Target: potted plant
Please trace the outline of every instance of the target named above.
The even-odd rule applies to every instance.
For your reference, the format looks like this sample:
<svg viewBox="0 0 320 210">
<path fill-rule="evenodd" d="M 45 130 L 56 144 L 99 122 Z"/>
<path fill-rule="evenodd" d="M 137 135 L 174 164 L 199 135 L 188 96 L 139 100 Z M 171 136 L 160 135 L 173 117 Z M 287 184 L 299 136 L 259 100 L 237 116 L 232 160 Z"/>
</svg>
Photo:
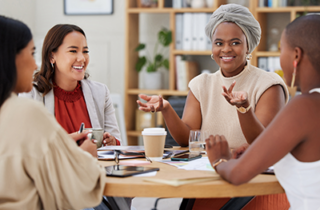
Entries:
<svg viewBox="0 0 320 210">
<path fill-rule="evenodd" d="M 158 33 L 157 41 L 154 48 L 153 55 L 150 55 L 147 51 L 145 56 L 139 56 L 135 68 L 139 73 L 143 68 L 145 65 L 146 67 L 146 72 L 148 72 L 144 75 L 149 78 L 144 78 L 145 89 L 161 89 L 162 87 L 161 74 L 158 70 L 163 67 L 168 70 L 169 68 L 169 62 L 168 58 L 165 58 L 164 53 L 164 49 L 169 46 L 172 41 L 172 32 L 166 28 L 162 28 Z M 140 51 L 145 50 L 146 46 L 145 44 L 141 43 L 136 47 L 135 51 L 139 52 Z"/>
</svg>

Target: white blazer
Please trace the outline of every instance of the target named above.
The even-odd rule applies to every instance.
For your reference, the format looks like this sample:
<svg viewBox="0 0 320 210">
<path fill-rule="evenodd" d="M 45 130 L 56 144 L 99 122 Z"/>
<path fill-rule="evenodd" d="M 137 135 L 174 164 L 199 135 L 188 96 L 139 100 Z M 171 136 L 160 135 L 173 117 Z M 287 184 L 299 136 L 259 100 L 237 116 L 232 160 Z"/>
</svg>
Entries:
<svg viewBox="0 0 320 210">
<path fill-rule="evenodd" d="M 84 78 L 81 82 L 81 86 L 86 104 L 91 124 L 93 128 L 104 128 L 104 132 L 108 132 L 121 142 L 121 138 L 120 133 L 115 114 L 115 110 L 112 103 L 109 90 L 106 85 L 98 82 L 89 80 Z M 29 93 L 22 93 L 18 95 L 22 97 L 32 98 L 38 101 L 42 101 L 51 114 L 55 116 L 54 111 L 54 96 L 53 89 L 51 90 L 43 97 L 41 93 L 34 87 Z"/>
</svg>

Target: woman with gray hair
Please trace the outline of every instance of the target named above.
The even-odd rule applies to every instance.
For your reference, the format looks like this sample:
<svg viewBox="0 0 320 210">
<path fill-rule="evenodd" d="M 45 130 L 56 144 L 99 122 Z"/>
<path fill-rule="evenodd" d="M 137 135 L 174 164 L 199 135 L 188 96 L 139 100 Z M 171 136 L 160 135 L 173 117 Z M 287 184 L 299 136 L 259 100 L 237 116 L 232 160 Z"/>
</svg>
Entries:
<svg viewBox="0 0 320 210">
<path fill-rule="evenodd" d="M 189 134 L 190 130 L 197 130 L 206 131 L 212 135 L 224 135 L 228 141 L 231 148 L 239 148 L 241 149 L 235 149 L 234 158 L 242 151 L 241 146 L 251 144 L 253 141 L 269 124 L 278 112 L 284 107 L 288 97 L 288 92 L 285 83 L 277 74 L 267 72 L 251 65 L 249 61 L 251 57 L 250 54 L 259 43 L 261 35 L 261 31 L 260 26 L 248 9 L 242 6 L 235 4 L 227 4 L 219 7 L 212 15 L 205 29 L 207 36 L 212 40 L 212 53 L 211 57 L 221 67 L 218 71 L 212 74 L 201 74 L 190 81 L 189 86 L 190 90 L 188 94 L 182 119 L 180 119 L 168 101 L 159 96 L 153 96 L 139 95 L 142 99 L 148 101 L 144 103 L 137 101 L 140 106 L 140 110 L 148 112 L 160 111 L 163 115 L 167 126 L 174 139 L 182 146 L 187 146 Z M 245 209 L 269 209 L 280 209 L 289 207 L 285 194 L 281 195 L 258 196 L 245 207 Z M 220 209 L 229 199 L 206 199 L 196 200 L 194 208 L 201 209 Z M 221 86 L 224 90 L 221 96 Z"/>
</svg>

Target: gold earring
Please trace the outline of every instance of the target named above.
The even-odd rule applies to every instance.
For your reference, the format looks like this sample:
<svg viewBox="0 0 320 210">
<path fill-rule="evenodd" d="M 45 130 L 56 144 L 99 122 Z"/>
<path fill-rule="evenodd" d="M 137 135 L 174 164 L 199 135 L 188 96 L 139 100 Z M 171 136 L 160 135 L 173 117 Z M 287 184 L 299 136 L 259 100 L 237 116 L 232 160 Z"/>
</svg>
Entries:
<svg viewBox="0 0 320 210">
<path fill-rule="evenodd" d="M 213 55 L 212 53 L 211 55 L 211 59 L 214 60 Z"/>
<path fill-rule="evenodd" d="M 294 86 L 296 74 L 297 61 L 294 61 L 293 64 L 294 68 L 292 76 L 291 87 L 292 89 Z"/>
<path fill-rule="evenodd" d="M 252 59 L 252 55 L 251 54 L 247 54 L 246 59 L 248 61 L 250 61 Z"/>
</svg>

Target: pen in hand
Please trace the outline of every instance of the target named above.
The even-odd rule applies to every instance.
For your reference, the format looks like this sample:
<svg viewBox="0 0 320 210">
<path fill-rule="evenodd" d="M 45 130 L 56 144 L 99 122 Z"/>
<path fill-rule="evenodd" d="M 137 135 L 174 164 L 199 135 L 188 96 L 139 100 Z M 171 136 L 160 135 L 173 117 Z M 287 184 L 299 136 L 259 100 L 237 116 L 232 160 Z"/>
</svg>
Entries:
<svg viewBox="0 0 320 210">
<path fill-rule="evenodd" d="M 84 123 L 81 123 L 79 131 L 79 133 L 83 133 L 82 132 L 84 128 Z"/>
<path fill-rule="evenodd" d="M 84 128 L 84 123 L 81 123 L 79 131 L 79 133 L 83 133 L 82 132 Z M 79 140 L 76 142 L 79 147 L 83 142 L 83 140 Z"/>
</svg>

